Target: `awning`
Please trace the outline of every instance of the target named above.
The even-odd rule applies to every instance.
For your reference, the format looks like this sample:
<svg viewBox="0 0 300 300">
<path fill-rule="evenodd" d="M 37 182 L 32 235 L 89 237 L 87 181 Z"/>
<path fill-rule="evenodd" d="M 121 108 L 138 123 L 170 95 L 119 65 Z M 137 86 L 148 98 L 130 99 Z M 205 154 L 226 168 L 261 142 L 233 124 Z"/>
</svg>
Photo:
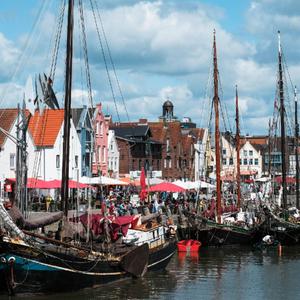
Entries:
<svg viewBox="0 0 300 300">
<path fill-rule="evenodd" d="M 34 178 L 28 178 L 27 181 L 27 188 L 34 189 L 47 189 L 51 188 L 49 182 L 50 181 L 45 181 L 40 179 Z M 14 178 L 9 178 L 8 177 L 7 182 L 10 182 L 15 183 L 16 181 L 16 179 Z"/>
<path fill-rule="evenodd" d="M 253 175 L 257 174 L 257 170 L 242 170 L 241 169 L 240 174 L 245 176 L 248 175 Z"/>
<path fill-rule="evenodd" d="M 119 180 L 112 178 L 104 176 L 98 177 L 86 177 L 86 176 L 81 178 L 81 182 L 86 183 L 84 184 L 97 185 L 128 185 L 127 183 L 120 180 Z"/>
<path fill-rule="evenodd" d="M 286 177 L 286 183 L 296 183 L 296 179 L 293 177 Z M 276 177 L 275 180 L 276 183 L 282 183 L 282 177 L 280 176 L 278 177 Z"/>
<path fill-rule="evenodd" d="M 196 182 L 190 181 L 184 181 L 178 180 L 174 182 L 173 183 L 185 189 L 189 189 L 188 190 L 192 189 L 196 189 L 207 188 L 214 189 L 215 187 L 215 186 L 211 184 L 204 181 L 194 181 Z"/>
<path fill-rule="evenodd" d="M 69 180 L 69 188 L 75 189 L 78 188 L 82 189 L 83 188 L 87 188 L 92 187 L 87 184 L 86 184 L 71 180 Z M 56 189 L 61 188 L 62 182 L 61 180 L 56 180 L 58 179 L 54 180 L 48 181 L 49 187 L 47 188 L 52 189 Z"/>
<path fill-rule="evenodd" d="M 168 182 L 162 182 L 162 183 L 155 185 L 151 187 L 150 187 L 149 191 L 152 192 L 158 191 L 175 192 L 184 192 L 186 189 L 179 186 L 175 184 Z"/>
</svg>

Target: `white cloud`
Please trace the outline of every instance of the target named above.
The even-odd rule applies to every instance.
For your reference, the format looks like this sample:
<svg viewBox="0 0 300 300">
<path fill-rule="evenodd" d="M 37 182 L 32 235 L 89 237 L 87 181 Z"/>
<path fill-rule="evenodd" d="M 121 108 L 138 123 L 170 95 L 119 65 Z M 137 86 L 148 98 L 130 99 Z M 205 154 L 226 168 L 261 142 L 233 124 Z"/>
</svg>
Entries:
<svg viewBox="0 0 300 300">
<path fill-rule="evenodd" d="M 183 2 L 175 0 L 161 1 L 151 1 L 125 0 L 123 1 L 104 1 L 102 13 L 103 22 L 131 121 L 143 117 L 154 120 L 160 115 L 163 102 L 169 97 L 175 107 L 175 114 L 179 117 L 188 116 L 203 127 L 209 115 L 211 96 L 211 89 L 206 93 L 211 86 L 207 86 L 207 80 L 212 62 L 212 34 L 214 27 L 217 32 L 218 65 L 223 91 L 222 101 L 227 104 L 230 117 L 234 115 L 234 87 L 237 83 L 239 88 L 241 113 L 245 121 L 244 125 L 248 132 L 266 132 L 265 123 L 259 121 L 267 119 L 272 113 L 274 95 L 276 87 L 276 32 L 278 27 L 290 32 L 283 35 L 284 49 L 287 49 L 287 62 L 292 57 L 297 63 L 289 68 L 296 84 L 300 79 L 299 53 L 300 40 L 294 36 L 299 33 L 299 8 L 292 9 L 299 2 L 295 0 L 280 1 L 274 0 L 253 1 L 247 13 L 247 27 L 252 36 L 251 42 L 245 42 L 246 38 L 240 39 L 220 26 L 226 11 L 194 1 Z M 105 109 L 116 117 L 116 112 L 105 70 L 92 12 L 86 10 L 86 28 L 88 40 L 88 47 L 94 102 L 102 102 Z M 25 79 L 21 77 L 17 82 L 25 81 L 28 74 L 41 73 L 49 68 L 52 56 L 53 35 L 51 34 L 55 21 L 55 14 L 46 13 L 39 24 L 37 35 L 29 51 L 31 55 L 26 61 L 21 73 L 26 74 Z M 0 67 L 0 77 L 9 78 L 8 71 L 12 70 L 25 40 L 24 36 L 19 38 L 20 43 L 13 43 L 0 33 L 0 57 L 4 62 Z M 84 75 L 85 71 L 83 61 L 79 63 L 80 53 L 76 42 L 74 70 L 73 98 L 75 105 L 81 105 L 88 95 L 85 89 Z M 65 34 L 63 31 L 54 89 L 57 93 L 58 100 L 63 98 Z M 115 79 L 111 78 L 121 119 L 126 120 L 125 112 L 118 90 Z M 9 89 L 10 94 L 7 99 L 14 99 L 21 86 L 14 82 L 15 89 Z M 75 40 L 78 40 L 78 28 L 75 28 Z M 73 24 L 78 25 L 78 19 Z"/>
<path fill-rule="evenodd" d="M 0 81 L 6 80 L 9 77 L 13 75 L 14 67 L 20 54 L 20 52 L 17 47 L 13 44 L 13 42 L 9 40 L 5 37 L 3 33 L 0 32 L 0 62 L 1 60 L 0 69 Z"/>
</svg>

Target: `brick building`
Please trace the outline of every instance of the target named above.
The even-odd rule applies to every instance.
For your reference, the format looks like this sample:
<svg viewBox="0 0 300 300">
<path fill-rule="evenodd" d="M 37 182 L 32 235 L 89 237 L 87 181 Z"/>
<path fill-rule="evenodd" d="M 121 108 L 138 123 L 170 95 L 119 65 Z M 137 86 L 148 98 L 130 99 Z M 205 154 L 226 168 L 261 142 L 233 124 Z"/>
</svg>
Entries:
<svg viewBox="0 0 300 300">
<path fill-rule="evenodd" d="M 139 122 L 114 124 L 110 129 L 114 130 L 120 153 L 120 174 L 128 174 L 133 171 L 140 171 L 143 165 L 151 174 L 159 174 L 161 178 L 169 180 L 178 179 L 194 180 L 195 176 L 195 146 L 199 139 L 203 138 L 203 129 L 196 128 L 196 124 L 191 122 L 190 118 L 184 118 L 184 122 L 180 122 L 174 114 L 172 102 L 168 100 L 163 105 L 162 115 L 157 122 L 148 122 L 147 119 L 140 119 Z"/>
<path fill-rule="evenodd" d="M 143 166 L 147 171 L 161 171 L 161 159 L 162 145 L 159 141 L 155 141 L 152 137 L 152 133 L 148 124 L 142 123 L 121 123 L 119 124 L 115 124 L 110 127 L 111 130 L 114 130 L 117 143 L 120 155 L 119 164 L 119 170 L 120 176 L 124 175 L 129 174 L 134 171 L 140 171 Z"/>
</svg>

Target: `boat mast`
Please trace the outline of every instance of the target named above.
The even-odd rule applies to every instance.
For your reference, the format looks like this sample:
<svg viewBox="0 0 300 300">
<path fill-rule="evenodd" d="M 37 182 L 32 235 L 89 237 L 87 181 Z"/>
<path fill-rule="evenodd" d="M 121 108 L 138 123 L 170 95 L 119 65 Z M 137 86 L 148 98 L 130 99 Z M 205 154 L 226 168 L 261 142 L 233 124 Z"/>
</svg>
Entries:
<svg viewBox="0 0 300 300">
<path fill-rule="evenodd" d="M 73 46 L 73 14 L 74 0 L 69 0 L 68 9 L 67 41 L 66 55 L 65 90 L 64 113 L 64 120 L 63 143 L 62 171 L 62 179 L 61 194 L 62 208 L 66 217 L 68 214 L 68 209 L 69 187 L 69 159 L 70 137 L 70 130 L 71 108 L 71 100 L 72 78 L 72 68 Z"/>
<path fill-rule="evenodd" d="M 279 83 L 278 81 L 279 86 L 280 108 L 281 131 L 281 147 L 282 169 L 282 185 L 283 191 L 282 195 L 283 203 L 283 209 L 286 210 L 287 208 L 287 196 L 286 175 L 286 164 L 285 157 L 286 153 L 285 136 L 285 115 L 284 98 L 283 81 L 282 58 L 282 54 L 280 36 L 280 31 L 278 31 L 278 56 L 279 78 Z"/>
<path fill-rule="evenodd" d="M 268 176 L 271 177 L 271 125 L 272 127 L 271 123 L 271 119 L 269 119 L 269 125 L 268 140 Z"/>
<path fill-rule="evenodd" d="M 213 99 L 215 115 L 215 140 L 216 162 L 216 180 L 217 212 L 217 222 L 221 224 L 221 181 L 220 174 L 221 170 L 220 159 L 220 143 L 219 120 L 219 107 L 218 84 L 218 77 L 217 56 L 215 31 L 214 29 L 213 38 L 213 58 L 214 74 L 214 95 Z"/>
<path fill-rule="evenodd" d="M 296 172 L 296 206 L 299 210 L 300 205 L 299 200 L 300 193 L 299 192 L 299 170 L 298 151 L 298 147 L 299 131 L 298 116 L 297 97 L 297 92 L 296 85 L 294 91 L 295 109 L 295 146 Z"/>
<path fill-rule="evenodd" d="M 237 174 L 236 178 L 237 182 L 237 207 L 239 211 L 241 204 L 241 199 L 240 180 L 240 137 L 239 118 L 239 114 L 238 97 L 238 93 L 237 84 L 236 86 L 236 143 L 237 161 Z"/>
</svg>

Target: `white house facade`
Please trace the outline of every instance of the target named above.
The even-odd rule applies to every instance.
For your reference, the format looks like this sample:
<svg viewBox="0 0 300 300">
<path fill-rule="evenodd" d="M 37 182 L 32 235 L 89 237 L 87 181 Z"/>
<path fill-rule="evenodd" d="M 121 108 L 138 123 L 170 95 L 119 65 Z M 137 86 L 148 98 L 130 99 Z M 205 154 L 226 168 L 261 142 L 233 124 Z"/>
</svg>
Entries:
<svg viewBox="0 0 300 300">
<path fill-rule="evenodd" d="M 49 115 L 40 121 L 42 118 L 35 114 L 31 119 L 29 129 L 29 134 L 31 135 L 34 145 L 33 153 L 30 153 L 30 157 L 34 157 L 29 163 L 28 176 L 44 180 L 48 180 L 61 179 L 62 175 L 62 164 L 63 142 L 63 110 L 48 110 L 43 112 Z M 80 180 L 81 160 L 81 145 L 75 126 L 71 120 L 70 135 L 70 152 L 69 165 L 69 178 L 73 180 Z M 46 129 L 37 133 L 35 132 L 36 128 L 41 128 L 42 126 Z"/>
<path fill-rule="evenodd" d="M 113 130 L 109 130 L 108 137 L 108 173 L 111 177 L 115 178 L 119 178 L 119 163 L 120 153 L 118 147 L 118 146 L 115 135 L 115 131 Z"/>
</svg>

